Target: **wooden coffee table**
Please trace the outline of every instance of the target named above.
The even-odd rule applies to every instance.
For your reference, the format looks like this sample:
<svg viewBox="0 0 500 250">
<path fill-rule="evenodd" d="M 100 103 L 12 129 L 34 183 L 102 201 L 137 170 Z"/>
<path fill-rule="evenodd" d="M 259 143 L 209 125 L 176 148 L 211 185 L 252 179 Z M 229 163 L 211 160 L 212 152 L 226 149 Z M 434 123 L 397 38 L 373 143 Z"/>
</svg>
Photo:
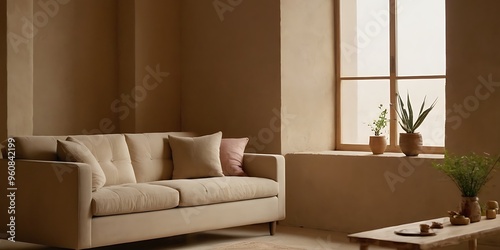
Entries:
<svg viewBox="0 0 500 250">
<path fill-rule="evenodd" d="M 477 250 L 477 239 L 482 236 L 500 231 L 500 218 L 490 220 L 486 220 L 484 216 L 480 222 L 472 223 L 468 225 L 460 226 L 451 225 L 448 217 L 434 219 L 412 223 L 352 234 L 348 236 L 351 243 L 360 243 L 360 250 L 367 250 L 370 245 L 374 245 L 384 247 L 398 249 L 409 249 L 413 250 L 428 249 L 434 249 L 446 246 L 458 244 L 465 241 L 469 241 L 469 250 Z M 402 229 L 419 230 L 419 224 L 431 224 L 432 221 L 443 223 L 444 229 L 431 229 L 437 234 L 433 236 L 401 236 L 394 233 Z"/>
</svg>

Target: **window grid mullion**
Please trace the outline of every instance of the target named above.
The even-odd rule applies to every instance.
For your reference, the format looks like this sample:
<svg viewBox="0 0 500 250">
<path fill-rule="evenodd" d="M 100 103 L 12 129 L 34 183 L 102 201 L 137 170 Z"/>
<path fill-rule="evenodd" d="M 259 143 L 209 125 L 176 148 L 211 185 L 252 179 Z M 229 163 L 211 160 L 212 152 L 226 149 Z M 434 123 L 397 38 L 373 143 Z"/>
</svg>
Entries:
<svg viewBox="0 0 500 250">
<path fill-rule="evenodd" d="M 390 0 L 389 6 L 390 10 L 389 9 L 390 16 L 389 21 L 390 51 L 390 104 L 397 105 L 396 99 L 397 87 L 397 44 L 396 39 L 397 17 L 396 12 L 397 0 Z M 390 108 L 390 141 L 388 147 L 389 150 L 395 150 L 398 144 L 397 141 L 398 136 L 397 129 L 398 124 L 397 119 L 397 115 L 395 111 L 395 107 Z"/>
<path fill-rule="evenodd" d="M 335 43 L 334 47 L 335 59 L 335 92 L 335 112 L 336 116 L 335 123 L 335 150 L 342 144 L 341 137 L 342 139 L 341 116 L 341 64 L 340 66 L 341 58 L 341 53 L 340 24 L 341 20 L 340 15 L 340 0 L 334 0 L 334 29 Z"/>
</svg>

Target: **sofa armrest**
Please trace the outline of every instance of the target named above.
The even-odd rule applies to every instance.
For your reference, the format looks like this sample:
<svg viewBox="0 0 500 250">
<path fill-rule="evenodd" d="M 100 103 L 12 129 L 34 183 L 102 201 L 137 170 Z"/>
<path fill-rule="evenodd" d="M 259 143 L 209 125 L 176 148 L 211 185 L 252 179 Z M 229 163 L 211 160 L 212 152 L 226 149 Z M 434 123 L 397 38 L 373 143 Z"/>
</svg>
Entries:
<svg viewBox="0 0 500 250">
<path fill-rule="evenodd" d="M 7 224 L 11 223 L 11 216 L 15 216 L 15 240 L 20 241 L 60 247 L 78 249 L 91 247 L 91 195 L 92 191 L 91 184 L 91 169 L 89 165 L 81 163 L 23 160 L 15 160 L 15 190 L 9 190 L 8 175 L 8 159 L 0 159 L 0 196 L 5 197 L 15 191 L 14 202 L 9 199 L 0 199 L 0 223 L 4 229 Z M 7 214 L 10 206 L 15 213 Z M 1 230 L 2 236 L 10 230 Z M 8 233 L 6 237 L 12 237 Z"/>
<path fill-rule="evenodd" d="M 245 153 L 243 161 L 244 170 L 248 176 L 255 177 L 259 177 L 266 178 L 274 180 L 278 182 L 279 188 L 278 198 L 279 200 L 279 218 L 284 220 L 285 216 L 285 160 L 284 156 L 280 155 L 268 154 L 261 154 Z"/>
<path fill-rule="evenodd" d="M 279 182 L 284 179 L 285 175 L 285 160 L 282 155 L 266 154 L 245 153 L 244 155 L 243 162 L 244 170 L 249 176 L 266 178 L 275 180 L 275 181 Z"/>
</svg>

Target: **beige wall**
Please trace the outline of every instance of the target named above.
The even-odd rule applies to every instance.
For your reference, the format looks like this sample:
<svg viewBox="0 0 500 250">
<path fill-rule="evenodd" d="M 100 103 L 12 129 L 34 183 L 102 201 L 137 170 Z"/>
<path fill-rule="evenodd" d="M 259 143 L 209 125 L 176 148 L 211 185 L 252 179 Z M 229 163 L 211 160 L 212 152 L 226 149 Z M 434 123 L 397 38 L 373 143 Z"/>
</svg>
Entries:
<svg viewBox="0 0 500 250">
<path fill-rule="evenodd" d="M 281 2 L 281 79 L 282 113 L 282 137 L 281 141 L 282 153 L 325 150 L 330 150 L 334 148 L 334 59 L 333 47 L 334 43 L 333 26 L 333 1 L 329 0 L 287 0 Z"/>
<path fill-rule="evenodd" d="M 280 31 L 280 1 L 232 1 L 216 7 L 211 3 L 188 1 L 181 2 L 177 0 L 119 1 L 89 1 L 73 0 L 68 3 L 49 7 L 36 4 L 33 12 L 50 16 L 45 24 L 35 24 L 36 32 L 34 48 L 34 120 L 34 134 L 60 134 L 181 130 L 181 96 L 183 100 L 182 111 L 183 129 L 206 133 L 222 130 L 227 137 L 250 136 L 249 151 L 282 153 L 311 149 L 327 149 L 332 147 L 333 113 L 329 108 L 318 110 L 317 106 L 331 107 L 333 93 L 331 84 L 331 54 L 319 52 L 331 50 L 331 20 L 321 18 L 329 15 L 332 11 L 327 1 L 320 1 L 310 9 L 318 17 L 313 21 L 320 25 L 317 30 L 310 30 L 304 25 L 294 28 L 297 23 L 293 17 L 303 7 L 299 1 L 284 6 L 287 23 Z M 295 51 L 305 42 L 317 42 L 322 46 L 295 57 Z M 149 82 L 151 89 L 143 89 L 143 79 L 154 79 L 153 71 L 160 71 L 166 77 L 156 78 L 164 82 Z M 281 32 L 298 42 L 284 42 L 281 51 L 280 36 Z M 316 131 L 324 131 L 320 134 L 310 134 L 308 127 L 311 123 L 317 125 Z M 181 52 L 182 50 L 183 90 L 181 95 Z M 302 61 L 312 55 L 316 65 Z M 307 106 L 299 105 L 296 99 L 306 100 Z M 299 117 L 292 123 L 289 117 Z M 180 19 L 181 13 L 183 17 L 181 28 Z M 284 96 L 280 91 L 288 91 Z M 308 85 L 302 84 L 308 79 Z M 96 13 L 89 12 L 98 9 Z"/>
<path fill-rule="evenodd" d="M 29 0 L 7 0 L 7 32 L 8 37 L 7 56 L 7 111 L 7 135 L 32 135 L 34 130 L 33 121 L 33 43 L 31 27 L 30 23 L 33 16 L 33 3 Z"/>
<path fill-rule="evenodd" d="M 119 1 L 113 0 L 69 0 L 67 1 L 24 1 L 30 4 L 34 3 L 31 10 L 22 5 L 23 1 L 12 1 L 12 10 L 8 10 L 10 30 L 22 35 L 26 28 L 24 16 L 35 15 L 34 28 L 34 41 L 14 52 L 9 46 L 9 81 L 15 84 L 8 88 L 4 85 L 9 94 L 9 105 L 2 109 L 2 114 L 7 115 L 4 134 L 23 134 L 50 135 L 93 133 L 173 131 L 180 131 L 180 0 Z M 24 12 L 19 14 L 14 9 L 19 9 Z"/>
<path fill-rule="evenodd" d="M 181 77 L 181 49 L 180 0 L 137 0 L 135 6 L 135 21 L 135 67 L 136 74 L 135 79 L 138 84 L 136 94 L 137 109 L 136 114 L 136 127 L 135 132 L 141 132 L 180 131 L 181 127 L 180 115 Z"/>
<path fill-rule="evenodd" d="M 351 233 L 417 221 L 443 217 L 447 216 L 446 210 L 457 210 L 461 199 L 460 193 L 448 177 L 434 169 L 430 163 L 440 161 L 439 156 L 421 156 L 417 158 L 404 157 L 400 154 L 386 154 L 382 156 L 373 156 L 368 153 L 359 153 L 355 156 L 349 155 L 336 155 L 330 152 L 322 155 L 303 153 L 286 155 L 287 206 L 287 217 L 281 224 Z M 497 192 L 500 181 L 500 177 L 498 173 L 493 180 L 485 187 L 480 195 L 480 203 L 484 204 L 487 200 L 500 200 L 500 193 Z M 496 236 L 489 239 L 482 239 L 481 242 L 493 243 Z"/>
<path fill-rule="evenodd" d="M 87 0 L 85 1 L 71 1 L 64 5 L 59 5 L 59 11 L 49 18 L 48 23 L 38 25 L 38 32 L 35 37 L 34 54 L 34 133 L 39 135 L 46 134 L 54 135 L 65 134 L 100 133 L 110 133 L 117 125 L 117 116 L 110 108 L 112 101 L 117 97 L 117 42 L 116 21 L 117 17 L 116 0 Z M 49 13 L 38 4 L 34 8 L 34 13 Z"/>
<path fill-rule="evenodd" d="M 483 1 L 479 4 L 463 0 L 457 1 L 447 1 L 447 71 L 448 77 L 446 89 L 447 95 L 447 106 L 448 110 L 446 132 L 446 149 L 455 153 L 467 153 L 473 151 L 479 153 L 487 152 L 491 154 L 500 154 L 500 114 L 498 108 L 500 104 L 500 46 L 500 35 L 498 31 L 498 16 L 497 11 L 500 7 L 500 2 L 493 0 Z M 483 201 L 488 197 L 493 197 L 494 200 L 500 200 L 499 188 L 500 184 L 499 172 L 496 179 L 490 181 L 490 187 L 485 189 L 480 196 Z M 498 234 L 484 241 L 500 246 L 500 238 Z M 468 16 L 465 21 L 464 16 Z"/>
<path fill-rule="evenodd" d="M 180 115 L 180 0 L 125 0 L 118 2 L 118 34 L 119 40 L 118 44 L 119 50 L 118 58 L 119 70 L 119 91 L 118 100 L 113 103 L 113 109 L 118 115 L 121 132 L 144 132 L 167 131 L 179 131 L 181 126 Z"/>
<path fill-rule="evenodd" d="M 368 153 L 363 153 L 353 156 L 328 154 L 322 155 L 317 155 L 305 154 L 290 154 L 286 156 L 287 166 L 287 216 L 285 224 L 338 231 L 351 233 L 386 226 L 444 216 L 447 210 L 454 210 L 460 199 L 460 195 L 451 182 L 448 182 L 446 177 L 433 169 L 430 164 L 434 159 L 426 158 L 422 159 L 404 157 L 396 154 L 381 156 L 373 156 Z"/>
<path fill-rule="evenodd" d="M 251 140 L 247 150 L 249 151 L 281 153 L 281 132 L 280 128 L 281 96 L 280 73 L 280 0 L 222 1 L 226 5 L 215 8 L 211 1 L 183 0 L 182 6 L 182 130 L 195 131 L 199 133 L 209 133 L 221 130 L 225 137 L 236 137 L 249 136 Z M 231 7 L 230 2 L 236 4 Z"/>
<path fill-rule="evenodd" d="M 0 109 L 0 138 L 7 138 L 8 134 L 7 127 L 8 116 L 7 115 L 8 102 L 7 97 L 7 2 L 3 0 L 0 4 L 0 49 L 1 47 L 0 54 Z"/>
<path fill-rule="evenodd" d="M 446 133 L 446 145 L 448 150 L 455 152 L 464 152 L 475 151 L 479 153 L 486 152 L 493 154 L 500 154 L 500 114 L 498 108 L 500 104 L 500 35 L 498 31 L 498 16 L 497 11 L 500 7 L 500 2 L 493 0 L 483 1 L 479 4 L 463 0 L 457 1 L 447 1 L 447 70 L 448 77 L 446 89 L 447 93 L 447 107 L 448 111 Z M 470 18 L 463 18 L 466 14 Z"/>
<path fill-rule="evenodd" d="M 135 103 L 130 104 L 122 99 L 122 95 L 130 96 L 132 91 L 136 85 L 136 79 L 135 44 L 136 46 L 135 37 L 135 24 L 136 20 L 135 9 L 135 4 L 136 0 L 120 0 L 118 3 L 118 68 L 118 86 L 119 92 L 117 102 L 114 103 L 113 108 L 117 113 L 119 121 L 120 132 L 134 132 L 136 129 L 136 112 Z"/>
</svg>

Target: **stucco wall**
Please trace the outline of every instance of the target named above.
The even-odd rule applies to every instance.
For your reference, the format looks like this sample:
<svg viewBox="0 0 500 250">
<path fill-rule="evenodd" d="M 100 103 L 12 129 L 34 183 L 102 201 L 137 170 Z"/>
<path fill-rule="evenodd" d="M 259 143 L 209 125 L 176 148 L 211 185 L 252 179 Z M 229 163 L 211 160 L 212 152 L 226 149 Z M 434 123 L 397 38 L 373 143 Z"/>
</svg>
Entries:
<svg viewBox="0 0 500 250">
<path fill-rule="evenodd" d="M 0 138 L 7 138 L 7 109 L 8 105 L 7 94 L 7 2 L 3 0 L 0 4 L 0 33 L 1 31 L 0 47 L 5 49 L 0 50 L 0 101 Z"/>
<path fill-rule="evenodd" d="M 34 134 L 41 135 L 49 135 L 93 133 L 100 128 L 101 120 L 106 119 L 116 127 L 116 115 L 110 110 L 110 104 L 117 96 L 117 77 L 116 46 L 117 42 L 116 21 L 117 16 L 115 0 L 91 0 L 87 1 L 69 1 L 66 5 L 53 1 L 57 8 L 52 6 L 50 12 L 42 5 L 38 3 L 33 6 L 35 15 L 47 17 L 45 22 L 34 23 L 36 29 L 34 45 L 34 95 L 33 99 L 34 107 Z"/>
<path fill-rule="evenodd" d="M 235 137 L 250 136 L 248 151 L 280 153 L 281 149 L 280 113 L 281 109 L 280 60 L 280 0 L 222 1 L 223 5 L 214 6 L 213 1 L 183 0 L 182 6 L 182 129 L 186 131 L 195 131 L 203 134 L 222 131 L 225 137 Z"/>
<path fill-rule="evenodd" d="M 10 70 L 8 76 L 14 84 L 7 88 L 11 101 L 1 112 L 8 116 L 6 123 L 12 125 L 3 133 L 45 135 L 129 132 L 180 131 L 180 1 L 176 0 L 167 1 L 157 0 L 127 1 L 107 0 L 70 0 L 68 1 L 28 1 L 33 7 L 24 6 L 22 1 L 11 1 L 11 10 L 5 12 L 9 15 L 10 31 L 22 36 L 31 36 L 34 41 L 27 44 L 21 44 L 19 51 L 14 51 L 13 46 L 6 47 L 10 50 L 8 58 Z M 36 17 L 32 22 L 30 16 Z"/>
<path fill-rule="evenodd" d="M 497 28 L 499 24 L 496 12 L 500 7 L 500 2 L 493 0 L 483 1 L 479 4 L 463 0 L 457 1 L 447 1 L 447 72 L 448 76 L 446 89 L 447 95 L 447 108 L 446 145 L 447 149 L 456 152 L 462 152 L 475 151 L 479 153 L 486 152 L 494 154 L 500 153 L 500 113 L 498 109 L 500 105 L 500 46 L 500 33 Z M 463 18 L 465 14 L 468 18 Z"/>
<path fill-rule="evenodd" d="M 140 0 L 136 2 L 135 33 L 135 60 L 136 74 L 135 81 L 139 89 L 144 86 L 145 91 L 137 92 L 136 97 L 137 103 L 135 132 L 142 132 L 181 131 L 180 113 L 181 79 L 180 71 L 181 67 L 180 10 L 181 0 Z"/>
<path fill-rule="evenodd" d="M 333 1 L 327 0 L 287 0 L 281 2 L 281 88 L 282 110 L 282 136 L 281 141 L 282 153 L 307 151 L 330 150 L 334 148 L 334 63 L 334 55 L 333 48 L 334 42 Z"/>
<path fill-rule="evenodd" d="M 446 216 L 448 210 L 456 210 L 461 200 L 460 193 L 449 178 L 432 167 L 432 163 L 441 161 L 442 156 L 432 155 L 422 155 L 418 157 L 405 157 L 400 154 L 388 153 L 382 156 L 374 156 L 369 153 L 356 153 L 351 155 L 343 153 L 325 152 L 321 154 L 302 153 L 290 154 L 286 156 L 287 168 L 287 217 L 284 223 L 290 225 L 324 229 L 351 233 L 381 227 Z M 497 191 L 500 181 L 498 173 L 493 180 L 485 186 L 480 195 L 481 204 L 491 199 L 500 200 L 500 195 Z"/>
<path fill-rule="evenodd" d="M 7 80 L 6 84 L 7 102 L 6 110 L 2 110 L 7 114 L 7 135 L 32 135 L 34 130 L 33 121 L 34 106 L 33 99 L 34 92 L 33 77 L 33 39 L 30 30 L 30 23 L 33 17 L 33 5 L 32 1 L 26 0 L 7 0 L 7 62 Z"/>
</svg>

